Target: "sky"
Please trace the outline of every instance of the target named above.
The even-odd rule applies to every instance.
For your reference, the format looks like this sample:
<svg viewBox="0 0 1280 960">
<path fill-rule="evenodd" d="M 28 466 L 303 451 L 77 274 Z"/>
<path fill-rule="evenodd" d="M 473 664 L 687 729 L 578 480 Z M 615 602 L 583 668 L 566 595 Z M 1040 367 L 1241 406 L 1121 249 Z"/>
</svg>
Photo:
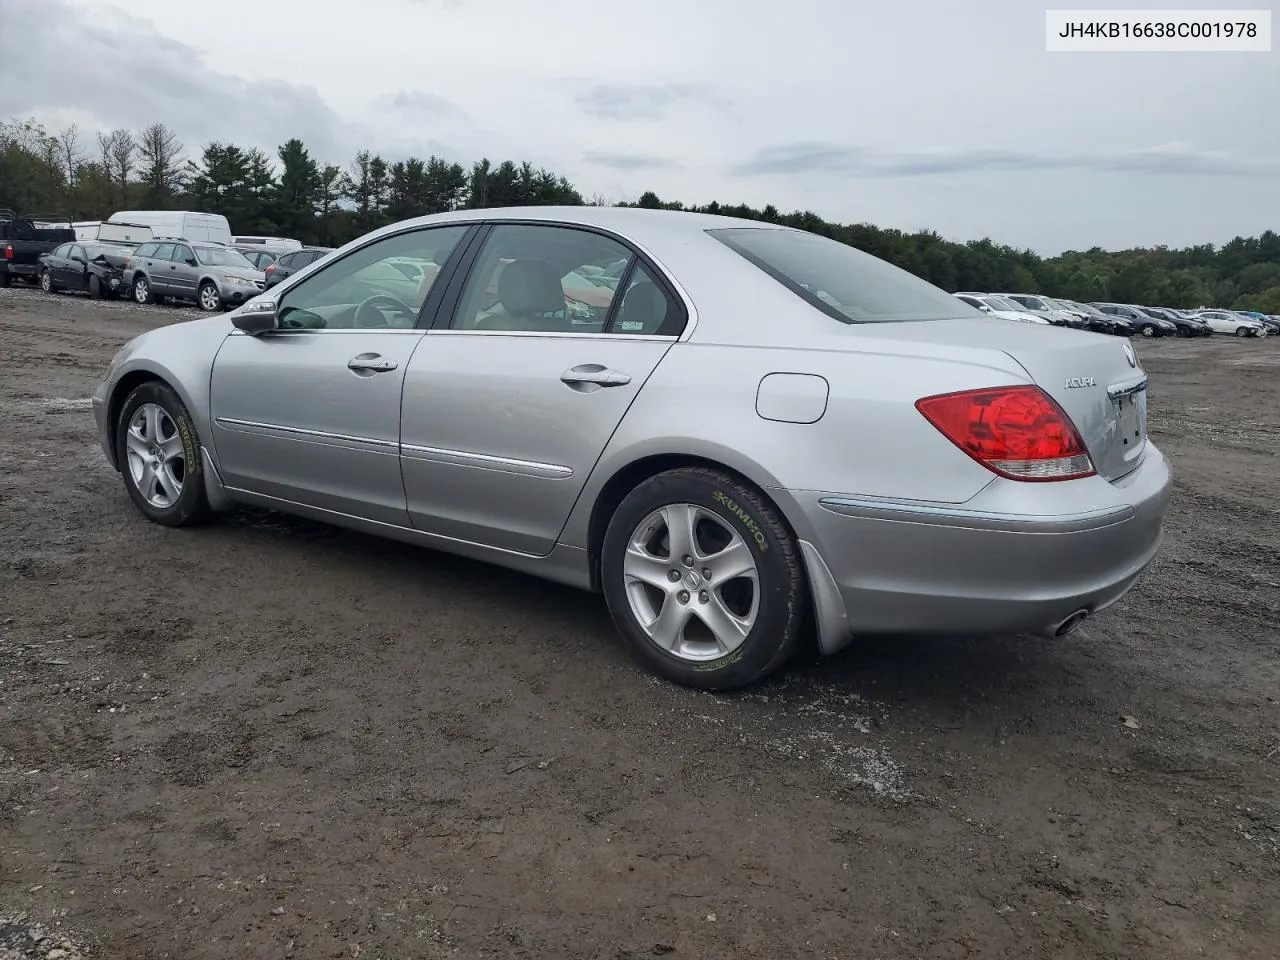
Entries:
<svg viewBox="0 0 1280 960">
<path fill-rule="evenodd" d="M 788 0 L 651 0 L 631 5 L 584 0 L 135 0 L 0 0 L 0 119 L 33 117 L 53 129 L 75 122 L 84 131 L 166 123 L 193 156 L 215 139 L 267 149 L 299 136 L 320 161 L 344 166 L 364 147 L 392 160 L 434 154 L 469 165 L 481 157 L 530 161 L 565 175 L 588 197 L 633 201 L 650 189 L 666 201 L 738 203 L 813 211 L 828 220 L 937 231 L 952 240 L 990 239 L 1049 255 L 1071 249 L 1215 243 L 1280 227 L 1280 46 L 1267 53 L 1046 53 L 1044 5 L 1024 0 Z M 1267 8 L 1274 0 L 1195 0 L 1199 9 Z M 1094 2 L 1089 9 L 1166 8 L 1165 4 Z"/>
</svg>

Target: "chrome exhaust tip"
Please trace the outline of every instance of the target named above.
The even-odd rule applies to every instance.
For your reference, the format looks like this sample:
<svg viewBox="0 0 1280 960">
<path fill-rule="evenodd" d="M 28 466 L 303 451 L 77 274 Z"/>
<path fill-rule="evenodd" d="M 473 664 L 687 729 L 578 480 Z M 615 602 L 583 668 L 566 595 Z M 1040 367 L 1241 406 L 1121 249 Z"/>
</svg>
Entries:
<svg viewBox="0 0 1280 960">
<path fill-rule="evenodd" d="M 1053 633 L 1054 639 L 1064 638 L 1078 628 L 1083 621 L 1090 615 L 1090 611 L 1086 609 L 1081 609 L 1072 614 L 1059 624 Z"/>
</svg>

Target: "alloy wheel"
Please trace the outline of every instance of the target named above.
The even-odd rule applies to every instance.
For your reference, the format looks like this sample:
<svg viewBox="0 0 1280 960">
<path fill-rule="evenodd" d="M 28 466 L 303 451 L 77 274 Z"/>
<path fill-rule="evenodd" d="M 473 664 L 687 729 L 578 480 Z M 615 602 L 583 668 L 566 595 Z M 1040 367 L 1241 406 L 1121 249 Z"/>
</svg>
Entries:
<svg viewBox="0 0 1280 960">
<path fill-rule="evenodd" d="M 144 305 L 147 301 L 149 293 L 149 289 L 147 281 L 143 278 L 139 278 L 135 281 L 134 288 L 135 301 Z"/>
<path fill-rule="evenodd" d="M 167 509 L 174 506 L 181 495 L 186 475 L 186 465 L 183 440 L 174 420 L 164 408 L 155 403 L 144 403 L 134 413 L 127 428 L 126 443 L 129 471 L 136 488 L 150 505 L 159 509 Z"/>
<path fill-rule="evenodd" d="M 206 284 L 200 291 L 200 304 L 202 308 L 208 311 L 214 311 L 220 308 L 221 304 L 221 299 L 216 287 L 211 284 Z"/>
<path fill-rule="evenodd" d="M 760 576 L 752 549 L 745 539 L 715 512 L 691 503 L 677 503 L 656 509 L 639 523 L 628 540 L 623 566 L 626 594 L 632 614 L 650 640 L 667 653 L 682 660 L 696 662 L 716 660 L 738 649 L 750 634 L 760 608 Z"/>
</svg>

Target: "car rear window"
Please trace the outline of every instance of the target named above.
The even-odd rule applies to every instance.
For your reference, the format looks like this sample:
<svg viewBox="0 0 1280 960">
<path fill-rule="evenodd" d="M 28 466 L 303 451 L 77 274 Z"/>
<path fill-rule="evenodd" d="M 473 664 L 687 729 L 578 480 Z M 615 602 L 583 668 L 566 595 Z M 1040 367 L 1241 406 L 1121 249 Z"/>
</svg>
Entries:
<svg viewBox="0 0 1280 960">
<path fill-rule="evenodd" d="M 954 296 L 907 271 L 846 244 L 808 233 L 781 228 L 717 228 L 707 232 L 824 313 L 844 323 L 897 322 L 951 319 L 966 315 L 967 311 Z"/>
</svg>

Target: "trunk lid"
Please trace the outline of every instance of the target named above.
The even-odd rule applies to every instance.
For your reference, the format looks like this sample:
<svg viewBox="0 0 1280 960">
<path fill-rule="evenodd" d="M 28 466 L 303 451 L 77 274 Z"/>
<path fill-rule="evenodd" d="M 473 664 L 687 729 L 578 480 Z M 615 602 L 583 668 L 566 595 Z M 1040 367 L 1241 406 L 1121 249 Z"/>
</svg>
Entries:
<svg viewBox="0 0 1280 960">
<path fill-rule="evenodd" d="M 1061 406 L 1077 428 L 1099 475 L 1108 480 L 1120 479 L 1137 467 L 1147 441 L 1147 401 L 1146 376 L 1137 361 L 1136 353 L 1126 339 L 1071 329 L 980 317 L 915 323 L 892 324 L 894 338 L 973 348 L 984 347 L 1000 350 L 1024 369 L 1034 382 Z"/>
</svg>

